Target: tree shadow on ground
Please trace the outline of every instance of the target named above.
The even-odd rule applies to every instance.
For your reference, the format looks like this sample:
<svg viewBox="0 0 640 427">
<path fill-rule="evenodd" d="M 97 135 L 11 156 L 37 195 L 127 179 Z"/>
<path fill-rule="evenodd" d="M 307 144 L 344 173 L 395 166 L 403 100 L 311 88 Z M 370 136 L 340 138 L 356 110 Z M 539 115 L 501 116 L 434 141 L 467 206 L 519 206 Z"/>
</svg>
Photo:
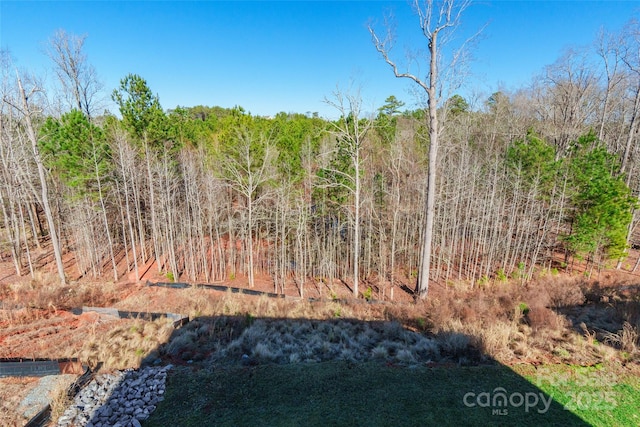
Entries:
<svg viewBox="0 0 640 427">
<path fill-rule="evenodd" d="M 598 342 L 629 353 L 636 353 L 640 344 L 638 334 L 640 327 L 640 285 L 632 285 L 612 287 L 601 287 L 596 285 L 585 292 L 585 300 L 583 304 L 572 305 L 556 308 L 557 312 L 565 316 L 571 323 L 572 328 L 579 334 L 597 340 Z"/>
<path fill-rule="evenodd" d="M 363 321 L 355 319 L 314 320 L 310 319 L 255 318 L 248 316 L 198 317 L 174 332 L 168 342 L 145 357 L 143 365 L 159 366 L 173 364 L 168 376 L 166 393 L 149 419 L 143 422 L 144 426 L 261 425 L 349 426 L 506 425 L 533 426 L 546 425 L 585 426 L 585 422 L 528 380 L 473 347 L 473 337 L 449 331 L 429 337 L 409 330 L 394 321 Z"/>
</svg>

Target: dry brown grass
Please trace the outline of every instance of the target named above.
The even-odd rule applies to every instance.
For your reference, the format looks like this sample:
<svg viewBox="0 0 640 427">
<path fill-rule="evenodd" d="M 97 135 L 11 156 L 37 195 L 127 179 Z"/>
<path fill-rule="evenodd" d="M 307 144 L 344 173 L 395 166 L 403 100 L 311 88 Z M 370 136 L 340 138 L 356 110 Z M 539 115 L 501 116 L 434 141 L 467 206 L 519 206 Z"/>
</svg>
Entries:
<svg viewBox="0 0 640 427">
<path fill-rule="evenodd" d="M 636 327 L 632 326 L 629 322 L 625 322 L 622 329 L 616 333 L 608 333 L 605 338 L 606 341 L 618 348 L 628 353 L 634 354 L 634 353 L 638 352 L 638 347 L 640 344 L 640 336 Z"/>
<path fill-rule="evenodd" d="M 137 319 L 128 321 L 121 321 L 104 336 L 100 333 L 93 333 L 88 336 L 79 352 L 79 359 L 92 368 L 102 361 L 104 369 L 122 369 L 139 367 L 143 359 L 151 354 L 161 345 L 167 342 L 174 330 L 172 322 L 167 319 L 161 319 L 151 322 Z"/>
<path fill-rule="evenodd" d="M 564 276 L 546 276 L 538 278 L 527 285 L 527 287 L 530 291 L 527 296 L 532 305 L 545 306 L 555 308 L 566 307 L 584 304 L 585 300 L 584 289 L 589 285 L 584 279 L 578 276 Z"/>
<path fill-rule="evenodd" d="M 236 328 L 236 335 L 232 337 L 227 336 L 220 340 L 211 332 L 218 319 L 212 318 L 196 321 L 177 332 L 169 343 L 162 348 L 161 352 L 173 357 L 180 356 L 183 360 L 186 354 L 193 356 L 204 350 L 214 363 L 286 363 L 313 362 L 333 360 L 362 361 L 373 359 L 381 359 L 391 363 L 414 364 L 440 359 L 440 348 L 437 341 L 406 329 L 396 322 L 366 322 L 355 320 L 266 319 L 245 318 L 244 322 L 238 318 L 231 325 Z M 461 351 L 465 344 L 451 341 L 451 346 Z M 202 340 L 202 331 L 207 331 L 206 339 Z"/>
<path fill-rule="evenodd" d="M 73 400 L 68 393 L 69 391 L 65 384 L 60 384 L 51 392 L 50 405 L 50 424 L 55 425 L 60 417 L 64 414 L 65 410 L 69 407 Z"/>
<path fill-rule="evenodd" d="M 107 306 L 118 300 L 123 285 L 118 286 L 112 282 L 80 282 L 61 285 L 57 277 L 51 273 L 36 272 L 34 278 L 15 282 L 6 286 L 5 295 L 5 301 L 27 308 L 46 310 L 66 310 L 84 305 L 97 306 Z"/>
<path fill-rule="evenodd" d="M 529 310 L 526 316 L 527 321 L 534 331 L 541 329 L 548 329 L 558 331 L 564 330 L 570 326 L 570 322 L 566 318 L 566 317 L 558 313 L 547 307 L 539 306 L 532 306 Z"/>
<path fill-rule="evenodd" d="M 43 275 L 36 281 L 23 282 L 3 289 L 9 301 L 26 306 L 20 310 L 0 310 L 0 326 L 17 334 L 31 323 L 38 322 L 39 329 L 24 334 L 38 342 L 40 334 L 55 333 L 56 310 L 84 305 L 113 306 L 134 311 L 173 312 L 190 315 L 191 323 L 176 331 L 168 320 L 149 322 L 140 320 L 96 321 L 79 350 L 69 346 L 61 356 L 76 357 L 93 367 L 102 361 L 104 369 L 124 369 L 165 357 L 180 363 L 191 360 L 197 361 L 242 363 L 245 354 L 252 363 L 293 363 L 341 359 L 351 361 L 376 360 L 393 364 L 412 365 L 435 362 L 471 364 L 493 359 L 503 363 L 568 363 L 589 365 L 603 361 L 640 361 L 640 310 L 637 296 L 611 288 L 601 288 L 593 283 L 582 283 L 580 277 L 541 277 L 524 286 L 516 282 L 496 283 L 480 289 L 458 285 L 432 293 L 429 299 L 411 304 L 367 304 L 359 302 L 317 301 L 290 298 L 279 299 L 218 292 L 196 287 L 180 290 L 128 285 L 123 294 L 124 285 L 86 283 L 60 287 L 51 276 Z M 19 425 L 10 419 L 5 403 L 0 401 L 0 425 Z"/>
<path fill-rule="evenodd" d="M 22 308 L 18 309 L 0 309 L 0 327 L 6 328 L 11 327 L 16 327 L 28 325 L 35 321 L 39 321 L 50 316 L 53 311 L 51 310 L 45 310 L 30 308 Z"/>
<path fill-rule="evenodd" d="M 10 427 L 19 427 L 24 425 L 27 421 L 17 410 L 23 398 L 27 395 L 30 388 L 36 385 L 39 379 L 32 377 L 4 378 L 0 379 L 0 389 L 2 392 L 2 399 L 0 399 L 0 425 Z"/>
<path fill-rule="evenodd" d="M 114 304 L 123 310 L 170 311 L 189 315 L 193 322 L 181 331 L 173 331 L 168 324 L 138 321 L 125 325 L 115 325 L 106 331 L 99 329 L 86 340 L 80 352 L 81 359 L 93 364 L 100 361 L 110 368 L 132 367 L 162 354 L 180 360 L 203 359 L 227 348 L 252 326 L 255 319 L 277 320 L 281 319 L 320 320 L 330 325 L 345 319 L 356 319 L 361 322 L 383 320 L 400 326 L 403 331 L 421 334 L 432 341 L 417 346 L 390 339 L 363 341 L 356 338 L 342 339 L 344 346 L 338 350 L 323 342 L 327 338 L 331 344 L 331 332 L 312 335 L 308 350 L 291 350 L 292 330 L 271 336 L 282 347 L 274 347 L 264 340 L 247 335 L 237 349 L 247 350 L 259 360 L 286 361 L 291 362 L 325 358 L 328 353 L 337 358 L 360 360 L 363 356 L 411 364 L 425 359 L 420 354 L 459 362 L 495 359 L 504 363 L 549 361 L 591 363 L 618 357 L 618 350 L 633 354 L 638 353 L 638 304 L 626 293 L 600 287 L 594 282 L 584 283 L 584 278 L 546 275 L 523 286 L 519 281 L 498 282 L 482 287 L 467 287 L 462 284 L 435 290 L 426 301 L 380 305 L 340 301 L 311 301 L 293 298 L 279 299 L 213 291 L 202 288 L 170 289 L 128 285 L 125 298 L 117 299 L 123 292 L 123 285 L 74 284 L 72 288 L 56 285 L 54 278 L 48 276 L 10 288 L 13 301 L 34 301 L 22 312 L 0 312 L 0 322 L 25 325 L 35 318 L 45 319 L 59 307 Z M 600 329 L 611 333 L 604 346 L 603 334 Z M 42 305 L 49 307 L 43 310 L 34 308 Z M 334 329 L 334 335 L 343 333 Z"/>
<path fill-rule="evenodd" d="M 527 362 L 558 362 L 592 364 L 623 357 L 611 347 L 622 349 L 622 341 L 626 342 L 626 352 L 634 354 L 638 346 L 633 347 L 638 327 L 621 328 L 624 319 L 637 319 L 638 304 L 628 292 L 620 297 L 621 302 L 610 296 L 608 301 L 617 301 L 604 306 L 595 307 L 585 295 L 591 295 L 594 282 L 585 282 L 584 278 L 576 276 L 543 276 L 525 285 L 514 282 L 495 283 L 482 288 L 465 288 L 459 284 L 435 295 L 425 302 L 419 302 L 413 309 L 393 308 L 386 311 L 387 318 L 398 320 L 408 327 L 431 334 L 447 337 L 446 346 L 455 334 L 462 334 L 470 338 L 470 348 L 480 349 L 484 355 L 504 363 Z M 602 345 L 602 336 L 593 331 L 599 328 L 612 331 L 607 345 Z M 585 323 L 586 332 L 579 325 Z M 617 292 L 613 286 L 608 292 Z"/>
<path fill-rule="evenodd" d="M 12 409 L 2 405 L 0 408 L 0 425 L 8 427 L 20 427 L 24 425 L 25 421 L 24 417 L 19 417 Z"/>
</svg>

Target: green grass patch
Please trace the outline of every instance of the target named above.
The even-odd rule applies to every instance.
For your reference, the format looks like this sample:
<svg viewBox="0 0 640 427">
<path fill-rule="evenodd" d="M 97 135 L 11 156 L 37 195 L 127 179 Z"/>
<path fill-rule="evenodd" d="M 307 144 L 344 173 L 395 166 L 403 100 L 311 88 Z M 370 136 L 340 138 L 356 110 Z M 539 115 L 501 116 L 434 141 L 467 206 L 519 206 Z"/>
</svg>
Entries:
<svg viewBox="0 0 640 427">
<path fill-rule="evenodd" d="M 567 410 L 577 415 L 590 425 L 599 426 L 635 426 L 640 425 L 640 378 L 627 373 L 619 367 L 613 366 L 601 366 L 585 367 L 566 365 L 553 365 L 541 367 L 537 369 L 527 365 L 513 368 L 530 382 L 552 397 Z"/>
<path fill-rule="evenodd" d="M 535 385 L 535 381 L 504 366 L 410 368 L 374 363 L 323 362 L 280 365 L 236 366 L 223 365 L 216 368 L 178 367 L 170 371 L 165 398 L 144 426 L 164 426 L 169 425 L 192 426 L 411 426 L 439 425 L 446 426 L 491 425 L 537 426 L 542 425 L 584 426 L 589 424 L 565 408 L 562 397 L 556 400 Z M 635 425 L 632 411 L 619 405 L 621 411 L 618 425 Z M 623 381 L 620 387 L 633 387 Z M 555 389 L 548 392 L 555 398 Z M 637 395 L 628 403 L 637 402 Z"/>
</svg>

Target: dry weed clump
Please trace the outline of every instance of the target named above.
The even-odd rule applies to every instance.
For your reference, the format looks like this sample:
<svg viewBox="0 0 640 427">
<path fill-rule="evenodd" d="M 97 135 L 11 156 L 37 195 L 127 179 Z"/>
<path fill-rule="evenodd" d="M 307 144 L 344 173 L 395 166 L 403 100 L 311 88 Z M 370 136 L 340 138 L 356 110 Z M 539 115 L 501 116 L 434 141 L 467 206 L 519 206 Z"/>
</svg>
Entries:
<svg viewBox="0 0 640 427">
<path fill-rule="evenodd" d="M 200 287 L 195 286 L 180 291 L 173 299 L 173 304 L 170 311 L 186 314 L 192 319 L 213 316 L 242 316 L 248 313 L 252 316 L 258 318 L 297 318 L 320 319 L 345 318 L 374 319 L 380 316 L 373 308 L 365 304 L 352 304 L 336 301 L 324 302 L 290 298 L 274 298 L 264 295 L 256 297 L 234 292 L 230 289 L 223 293 L 213 291 Z"/>
<path fill-rule="evenodd" d="M 440 358 L 439 347 L 435 341 L 422 335 L 405 329 L 396 322 L 367 322 L 347 320 L 272 320 L 258 319 L 246 328 L 239 337 L 230 343 L 217 354 L 213 356 L 214 361 L 242 362 L 248 359 L 252 363 L 277 363 L 318 362 L 330 360 L 346 360 L 355 362 L 376 359 L 394 363 L 409 364 L 421 363 Z"/>
<path fill-rule="evenodd" d="M 618 348 L 628 353 L 634 354 L 639 350 L 640 342 L 640 336 L 638 332 L 638 328 L 633 326 L 628 322 L 624 322 L 622 329 L 616 333 L 607 333 L 605 337 L 605 341 Z"/>
<path fill-rule="evenodd" d="M 438 329 L 435 338 L 440 346 L 443 355 L 454 360 L 469 360 L 482 361 L 491 358 L 505 361 L 512 358 L 511 346 L 514 341 L 513 337 L 517 331 L 511 321 L 501 320 L 490 322 L 464 322 L 455 318 L 448 321 Z"/>
<path fill-rule="evenodd" d="M 450 332 L 445 332 L 437 336 L 437 339 L 443 354 L 451 358 L 458 359 L 467 355 L 471 342 L 471 338 L 466 334 L 459 332 L 448 331 Z"/>
<path fill-rule="evenodd" d="M 530 308 L 526 316 L 526 318 L 529 324 L 534 330 L 543 329 L 548 329 L 561 331 L 570 326 L 570 322 L 566 318 L 566 317 L 546 307 L 535 306 Z"/>
<path fill-rule="evenodd" d="M 591 364 L 605 360 L 633 358 L 638 351 L 629 343 L 624 351 L 622 341 L 633 343 L 633 331 L 640 331 L 640 304 L 639 287 L 635 285 L 615 286 L 604 286 L 594 281 L 589 282 L 580 277 L 539 277 L 525 286 L 521 292 L 514 291 L 522 303 L 526 305 L 528 310 L 522 317 L 522 322 L 513 322 L 527 325 L 524 329 L 528 344 L 530 356 L 540 360 L 554 360 L 558 362 L 582 363 Z M 522 345 L 515 346 L 511 344 L 515 357 L 525 353 Z M 514 353 L 519 348 L 518 354 Z"/>
<path fill-rule="evenodd" d="M 67 308 L 69 300 L 73 299 L 73 291 L 71 286 L 67 285 L 60 285 L 59 280 L 54 280 L 52 275 L 48 275 L 44 273 L 36 273 L 35 278 L 28 282 L 18 282 L 10 285 L 11 293 L 11 300 L 15 303 L 30 308 L 44 309 L 49 308 Z"/>
<path fill-rule="evenodd" d="M 173 357 L 176 357 L 186 352 L 191 352 L 197 348 L 198 335 L 197 331 L 189 330 L 182 333 L 171 339 L 165 349 L 166 353 L 167 354 Z"/>
<path fill-rule="evenodd" d="M 216 308 L 216 313 L 227 315 L 235 315 L 239 314 L 243 312 L 243 306 L 242 302 L 235 293 L 234 295 L 230 289 L 224 295 L 219 301 Z"/>
<path fill-rule="evenodd" d="M 169 340 L 158 347 L 157 356 L 165 356 L 177 361 L 202 360 L 219 351 L 239 336 L 246 327 L 250 317 L 232 316 L 210 316 L 197 318 L 181 328 L 173 331 Z"/>
<path fill-rule="evenodd" d="M 546 298 L 548 297 L 548 301 L 540 301 L 542 304 L 533 304 L 546 306 L 552 308 L 558 308 L 576 306 L 582 305 L 586 299 L 582 288 L 583 284 L 579 277 L 556 277 L 552 278 L 544 277 L 530 284 L 529 288 L 535 293 Z"/>
<path fill-rule="evenodd" d="M 0 327 L 7 328 L 13 328 L 27 325 L 33 322 L 42 320 L 50 316 L 53 311 L 51 310 L 45 310 L 30 308 L 22 308 L 18 309 L 0 309 Z M 5 328 L 5 334 L 7 331 Z"/>
<path fill-rule="evenodd" d="M 590 341 L 576 328 L 580 322 L 584 322 L 591 328 L 620 332 L 610 338 L 610 342 L 619 341 L 626 331 L 620 330 L 623 320 L 633 316 L 633 308 L 628 304 L 612 304 L 595 307 L 587 303 L 579 277 L 550 278 L 542 276 L 524 286 L 511 283 L 498 283 L 482 288 L 450 288 L 444 293 L 416 306 L 419 312 L 398 309 L 387 311 L 402 323 L 435 336 L 444 356 L 452 357 L 474 357 L 476 349 L 482 353 L 481 358 L 492 358 L 505 362 L 521 360 L 544 362 L 550 360 L 590 364 L 611 359 L 611 353 L 594 338 Z M 625 336 L 629 338 L 631 329 L 627 328 Z M 376 349 L 377 354 L 383 355 L 382 349 Z M 633 339 L 626 338 L 627 343 Z"/>
<path fill-rule="evenodd" d="M 251 313 L 256 317 L 273 318 L 279 318 L 288 317 L 290 309 L 296 303 L 293 301 L 287 301 L 283 299 L 276 299 L 269 297 L 266 295 L 262 295 L 251 300 L 252 304 L 247 311 Z"/>
<path fill-rule="evenodd" d="M 62 383 L 57 385 L 50 395 L 51 397 L 49 402 L 50 406 L 50 419 L 51 425 L 55 425 L 60 417 L 64 414 L 65 410 L 69 407 L 73 400 L 69 395 L 68 388 L 66 384 Z"/>
<path fill-rule="evenodd" d="M 501 321 L 497 321 L 490 324 L 483 328 L 477 328 L 471 331 L 474 335 L 480 337 L 479 342 L 480 350 L 486 355 L 498 360 L 507 360 L 512 357 L 512 353 L 516 354 L 520 353 L 521 357 L 529 354 L 527 347 L 527 336 L 514 327 L 513 323 Z"/>
<path fill-rule="evenodd" d="M 79 358 L 90 367 L 95 367 L 99 362 L 103 362 L 103 367 L 107 369 L 121 369 L 139 367 L 143 359 L 153 352 L 161 345 L 168 340 L 174 330 L 172 322 L 167 319 L 161 319 L 151 322 L 147 322 L 137 319 L 132 321 L 120 322 L 104 336 L 93 335 L 88 338 L 79 353 Z"/>
<path fill-rule="evenodd" d="M 95 306 L 106 306 L 118 300 L 118 290 L 112 282 L 96 283 L 81 282 L 61 285 L 56 275 L 36 271 L 34 278 L 28 281 L 17 282 L 9 285 L 8 299 L 15 304 L 29 308 L 53 310 L 66 310 L 84 305 Z"/>
<path fill-rule="evenodd" d="M 438 298 L 436 298 L 427 300 L 424 315 L 429 329 L 434 332 L 438 332 L 442 326 L 452 319 L 456 318 L 453 304 L 442 301 Z M 404 317 L 398 317 L 401 321 L 405 321 L 408 318 Z M 401 313 L 402 316 L 407 314 Z"/>
<path fill-rule="evenodd" d="M 186 298 L 185 305 L 187 306 L 179 309 L 181 313 L 188 314 L 191 318 L 203 315 L 212 315 L 218 312 L 219 308 L 219 302 L 212 298 L 211 297 L 211 292 L 201 287 L 193 286 L 183 292 Z M 230 293 L 225 294 L 225 298 L 231 294 Z"/>
</svg>

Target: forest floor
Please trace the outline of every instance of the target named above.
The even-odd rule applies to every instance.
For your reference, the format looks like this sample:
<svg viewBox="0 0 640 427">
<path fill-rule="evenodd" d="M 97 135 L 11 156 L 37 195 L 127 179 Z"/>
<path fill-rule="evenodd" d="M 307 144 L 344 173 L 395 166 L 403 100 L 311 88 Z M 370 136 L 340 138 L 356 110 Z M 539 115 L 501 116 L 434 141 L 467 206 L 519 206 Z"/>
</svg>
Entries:
<svg viewBox="0 0 640 427">
<path fill-rule="evenodd" d="M 299 289 L 292 281 L 285 290 L 288 298 L 273 298 L 193 287 L 182 289 L 147 286 L 148 282 L 167 282 L 154 265 L 145 266 L 140 282 L 126 274 L 117 282 L 80 279 L 65 286 L 59 285 L 49 264 L 31 276 L 16 277 L 11 262 L 0 262 L 0 358 L 47 359 L 76 358 L 92 368 L 101 363 L 103 370 L 123 369 L 161 360 L 179 366 L 237 366 L 245 353 L 256 366 L 317 362 L 379 362 L 391 366 L 420 368 L 478 366 L 614 366 L 616 372 L 640 376 L 640 275 L 610 268 L 587 276 L 576 267 L 572 273 L 542 271 L 526 286 L 515 280 L 494 281 L 472 288 L 464 284 L 433 284 L 428 299 L 415 301 L 412 294 L 399 286 L 394 289 L 394 301 L 389 301 L 389 289 L 374 289 L 371 302 L 353 298 L 348 283 L 310 283 L 305 286 L 305 298 L 299 298 Z M 0 425 L 20 424 L 19 403 L 39 383 L 37 378 L 0 378 Z M 178 313 L 188 316 L 192 321 L 177 330 L 169 320 L 120 319 L 107 314 L 71 312 L 81 306 L 108 307 L 137 312 Z M 253 291 L 274 292 L 273 282 L 267 277 L 257 277 Z M 240 276 L 221 285 L 248 289 L 246 278 Z"/>
</svg>

